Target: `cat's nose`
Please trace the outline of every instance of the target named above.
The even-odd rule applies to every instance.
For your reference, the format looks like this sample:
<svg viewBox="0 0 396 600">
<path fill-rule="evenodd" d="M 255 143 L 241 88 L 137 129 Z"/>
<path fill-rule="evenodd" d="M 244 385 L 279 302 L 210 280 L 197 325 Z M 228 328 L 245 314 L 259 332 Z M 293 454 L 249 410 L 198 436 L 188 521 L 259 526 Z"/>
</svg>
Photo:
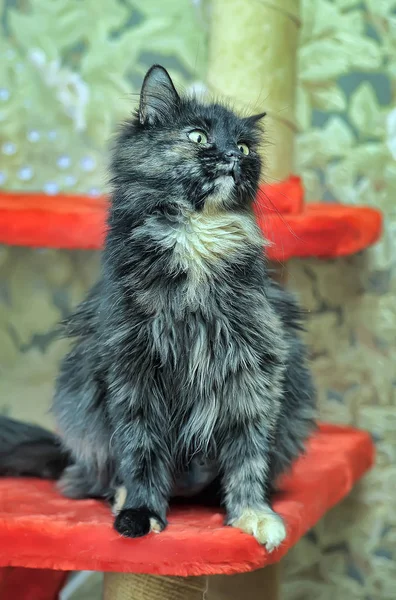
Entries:
<svg viewBox="0 0 396 600">
<path fill-rule="evenodd" d="M 225 151 L 224 157 L 230 160 L 236 160 L 240 158 L 240 153 L 236 150 L 230 150 L 226 152 Z"/>
</svg>

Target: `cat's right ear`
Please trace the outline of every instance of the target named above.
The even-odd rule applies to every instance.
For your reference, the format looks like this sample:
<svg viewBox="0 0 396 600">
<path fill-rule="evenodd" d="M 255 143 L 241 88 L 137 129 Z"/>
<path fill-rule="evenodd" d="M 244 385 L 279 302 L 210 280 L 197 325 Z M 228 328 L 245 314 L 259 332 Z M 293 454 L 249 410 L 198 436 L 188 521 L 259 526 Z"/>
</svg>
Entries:
<svg viewBox="0 0 396 600">
<path fill-rule="evenodd" d="M 143 83 L 140 96 L 139 113 L 140 124 L 153 123 L 157 120 L 164 121 L 169 117 L 169 111 L 180 99 L 171 78 L 165 68 L 157 64 L 150 68 L 145 77 Z"/>
<path fill-rule="evenodd" d="M 264 118 L 267 114 L 266 112 L 262 112 L 245 118 L 244 121 L 250 125 L 256 125 L 260 120 Z"/>
</svg>

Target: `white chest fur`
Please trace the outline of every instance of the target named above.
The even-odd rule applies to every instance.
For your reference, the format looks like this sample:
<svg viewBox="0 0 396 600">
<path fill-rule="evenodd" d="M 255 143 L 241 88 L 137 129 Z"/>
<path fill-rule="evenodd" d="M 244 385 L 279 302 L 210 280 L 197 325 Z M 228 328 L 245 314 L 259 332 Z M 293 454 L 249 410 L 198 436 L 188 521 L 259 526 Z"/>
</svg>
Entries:
<svg viewBox="0 0 396 600">
<path fill-rule="evenodd" d="M 263 241 L 253 217 L 247 214 L 202 211 L 190 213 L 180 224 L 169 231 L 166 242 L 167 246 L 173 249 L 174 259 L 183 270 L 190 271 L 194 278 L 199 278 L 211 271 L 215 263 L 218 263 L 239 254 L 243 256 L 245 247 L 252 245 L 263 245 Z"/>
</svg>

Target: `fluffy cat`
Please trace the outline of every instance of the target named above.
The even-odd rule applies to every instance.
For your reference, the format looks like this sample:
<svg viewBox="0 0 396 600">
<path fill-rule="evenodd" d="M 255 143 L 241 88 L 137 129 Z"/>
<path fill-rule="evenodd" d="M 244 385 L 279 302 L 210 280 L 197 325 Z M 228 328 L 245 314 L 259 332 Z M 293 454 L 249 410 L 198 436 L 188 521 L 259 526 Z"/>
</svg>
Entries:
<svg viewBox="0 0 396 600">
<path fill-rule="evenodd" d="M 53 405 L 58 431 L 70 460 L 60 479 L 61 490 L 70 497 L 104 497 L 114 502 L 115 528 L 121 535 L 135 537 L 163 530 L 170 496 L 194 494 L 219 481 L 227 523 L 255 536 L 270 552 L 282 542 L 286 534 L 282 518 L 271 509 L 270 495 L 275 481 L 303 450 L 303 444 L 314 425 L 314 393 L 303 344 L 299 339 L 300 312 L 292 296 L 270 279 L 263 249 L 265 242 L 251 212 L 260 176 L 261 163 L 258 149 L 261 138 L 260 115 L 242 118 L 220 104 L 203 104 L 194 98 L 180 97 L 166 69 L 156 65 L 148 71 L 142 87 L 139 107 L 133 118 L 122 126 L 114 146 L 112 162 L 112 198 L 100 280 L 65 324 L 65 333 L 76 341 L 60 368 Z"/>
</svg>

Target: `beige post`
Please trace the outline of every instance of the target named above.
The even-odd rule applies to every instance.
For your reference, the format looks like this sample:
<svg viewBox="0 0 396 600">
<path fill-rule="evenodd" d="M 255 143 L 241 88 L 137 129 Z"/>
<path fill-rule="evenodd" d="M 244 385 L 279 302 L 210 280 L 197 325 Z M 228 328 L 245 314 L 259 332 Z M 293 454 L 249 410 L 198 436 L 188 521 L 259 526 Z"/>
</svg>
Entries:
<svg viewBox="0 0 396 600">
<path fill-rule="evenodd" d="M 299 23 L 299 0 L 212 0 L 210 18 L 210 38 L 208 76 L 209 89 L 216 96 L 229 98 L 233 106 L 250 113 L 267 111 L 266 132 L 267 145 L 263 149 L 266 166 L 265 171 L 267 177 L 282 179 L 288 176 L 293 170 L 293 140 L 296 129 L 295 122 L 296 64 Z"/>
<path fill-rule="evenodd" d="M 105 574 L 104 593 L 104 600 L 279 600 L 279 592 L 278 569 L 277 565 L 272 565 L 264 569 L 248 573 L 229 576 L 193 577 L 183 578 L 111 573 Z"/>
<path fill-rule="evenodd" d="M 211 0 L 211 17 L 208 80 L 209 87 L 216 96 L 230 99 L 232 105 L 249 113 L 267 111 L 267 138 L 269 145 L 264 150 L 267 178 L 283 179 L 293 171 L 294 110 L 296 82 L 296 60 L 299 19 L 299 0 Z M 261 570 L 238 575 L 182 578 L 132 574 L 104 573 L 104 600 L 279 600 L 278 565 L 272 565 Z"/>
</svg>

